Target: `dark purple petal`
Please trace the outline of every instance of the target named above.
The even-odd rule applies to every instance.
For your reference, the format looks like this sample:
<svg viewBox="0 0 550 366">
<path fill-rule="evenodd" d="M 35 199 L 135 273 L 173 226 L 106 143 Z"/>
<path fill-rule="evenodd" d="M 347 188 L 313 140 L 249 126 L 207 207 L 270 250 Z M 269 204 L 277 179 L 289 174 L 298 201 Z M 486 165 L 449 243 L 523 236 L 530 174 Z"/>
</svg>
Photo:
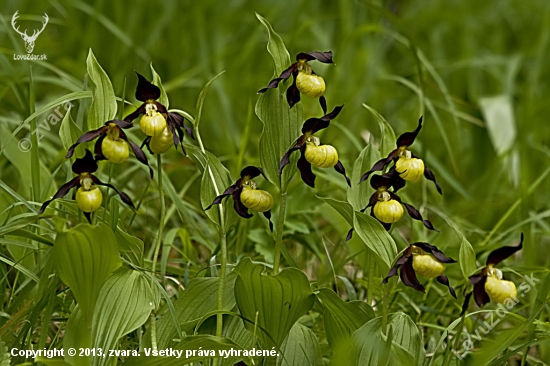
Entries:
<svg viewBox="0 0 550 366">
<path fill-rule="evenodd" d="M 327 51 L 329 52 L 316 52 L 300 53 L 296 56 L 296 60 L 298 61 L 303 60 L 311 61 L 313 60 L 317 60 L 323 63 L 327 63 L 328 64 L 333 63 L 332 57 L 333 57 L 332 51 Z"/>
<path fill-rule="evenodd" d="M 133 127 L 133 125 L 131 122 L 122 120 L 115 119 L 108 122 L 105 124 L 112 123 L 113 123 L 122 129 L 127 129 Z"/>
<path fill-rule="evenodd" d="M 501 262 L 509 257 L 518 251 L 522 249 L 523 245 L 524 235 L 522 231 L 520 239 L 520 242 L 518 246 L 507 246 L 499 248 L 491 252 L 488 257 L 486 263 L 487 265 L 491 264 L 495 265 Z"/>
<path fill-rule="evenodd" d="M 469 277 L 470 284 L 474 285 L 480 282 L 486 275 L 486 267 L 485 267 L 480 274 L 473 275 Z"/>
<path fill-rule="evenodd" d="M 92 222 L 91 217 L 91 213 L 89 212 L 83 212 L 83 213 L 86 218 L 88 222 L 89 223 L 91 224 Z"/>
<path fill-rule="evenodd" d="M 138 161 L 143 164 L 147 166 L 149 169 L 151 179 L 153 179 L 154 175 L 154 173 L 152 167 L 148 164 L 148 160 L 145 154 L 140 147 L 139 147 L 134 143 L 128 140 L 126 140 L 132 149 Z"/>
<path fill-rule="evenodd" d="M 149 81 L 143 76 L 136 71 L 138 78 L 138 84 L 136 88 L 135 96 L 137 100 L 144 102 L 148 100 L 156 100 L 160 97 L 161 93 L 160 88 L 153 84 Z"/>
<path fill-rule="evenodd" d="M 72 157 L 73 154 L 75 149 L 80 143 L 92 141 L 98 137 L 102 134 L 104 134 L 108 127 L 104 126 L 100 128 L 95 130 L 89 131 L 80 136 L 76 143 L 71 146 L 70 147 L 65 157 L 68 158 Z"/>
<path fill-rule="evenodd" d="M 235 184 L 227 188 L 221 195 L 217 196 L 209 206 L 204 209 L 205 211 L 209 210 L 212 206 L 216 204 L 220 204 L 223 200 L 223 199 L 236 193 L 237 191 L 240 195 L 242 188 Z"/>
<path fill-rule="evenodd" d="M 411 255 L 401 267 L 400 273 L 400 277 L 403 283 L 407 286 L 411 287 L 416 290 L 421 292 L 425 292 L 425 288 L 419 282 L 416 276 L 416 274 L 412 265 L 413 258 Z"/>
<path fill-rule="evenodd" d="M 346 242 L 352 239 L 353 234 L 354 230 L 353 226 L 348 232 L 345 240 Z"/>
<path fill-rule="evenodd" d="M 455 299 L 457 298 L 456 293 L 453 287 L 452 286 L 451 287 L 448 279 L 445 275 L 441 275 L 436 278 L 438 282 L 448 287 L 451 294 Z"/>
<path fill-rule="evenodd" d="M 327 113 L 327 104 L 326 99 L 324 95 L 323 95 L 319 97 L 319 102 L 322 109 L 325 114 Z"/>
<path fill-rule="evenodd" d="M 301 155 L 299 159 L 297 164 L 298 168 L 300 171 L 301 177 L 304 182 L 311 187 L 314 188 L 315 184 L 315 180 L 316 176 L 313 173 L 311 164 L 306 160 L 305 155 L 305 148 L 303 148 L 299 151 L 301 151 Z"/>
<path fill-rule="evenodd" d="M 311 118 L 305 121 L 302 128 L 302 134 L 309 133 L 315 133 L 329 126 L 331 120 L 332 120 L 338 116 L 344 106 L 345 105 L 341 105 L 334 108 L 334 110 L 327 114 L 319 118 Z"/>
<path fill-rule="evenodd" d="M 385 167 L 388 164 L 394 159 L 395 155 L 397 155 L 398 150 L 396 149 L 389 154 L 388 157 L 381 159 L 375 163 L 371 169 L 365 173 L 364 173 L 359 182 L 360 183 L 361 183 L 369 178 L 370 174 L 371 174 L 376 171 L 382 171 Z"/>
<path fill-rule="evenodd" d="M 289 105 L 290 109 L 291 108 L 297 103 L 300 101 L 300 93 L 296 85 L 296 75 L 294 75 L 294 77 L 292 85 L 287 89 L 286 94 L 287 101 Z"/>
<path fill-rule="evenodd" d="M 395 178 L 394 176 L 388 175 L 381 175 L 375 174 L 377 175 L 373 175 L 370 181 L 370 184 L 372 188 L 377 189 L 383 187 L 390 188 L 394 184 Z"/>
<path fill-rule="evenodd" d="M 97 171 L 98 167 L 97 163 L 89 149 L 86 149 L 85 156 L 82 158 L 76 159 L 72 166 L 72 170 L 75 174 L 88 173 L 92 173 Z"/>
<path fill-rule="evenodd" d="M 414 219 L 422 222 L 426 228 L 427 228 L 434 231 L 439 232 L 439 230 L 435 229 L 431 222 L 428 220 L 424 220 L 421 215 L 419 211 L 413 206 L 409 204 L 402 202 L 402 204 L 406 207 L 408 214 L 409 212 L 410 217 Z"/>
<path fill-rule="evenodd" d="M 270 231 L 273 232 L 273 224 L 271 220 L 271 211 L 269 210 L 262 213 L 266 218 L 267 219 L 268 219 Z"/>
<path fill-rule="evenodd" d="M 105 140 L 106 135 L 101 136 L 98 140 L 96 140 L 94 147 L 94 156 L 96 161 L 105 160 L 107 160 L 102 151 L 102 145 L 104 138 Z"/>
<path fill-rule="evenodd" d="M 378 193 L 376 192 L 374 193 L 373 193 L 369 199 L 369 201 L 368 205 L 361 210 L 360 211 L 360 212 L 364 212 L 367 208 L 372 207 L 378 202 Z"/>
<path fill-rule="evenodd" d="M 244 218 L 248 219 L 252 217 L 253 217 L 253 215 L 249 213 L 247 208 L 245 207 L 240 198 L 240 196 L 242 188 L 240 187 L 239 186 L 239 190 L 233 193 L 232 195 L 234 203 L 234 208 L 238 215 Z"/>
<path fill-rule="evenodd" d="M 301 149 L 302 145 L 300 144 L 296 144 L 296 145 L 290 148 L 284 155 L 280 163 L 280 165 L 278 173 L 279 175 L 282 174 L 283 169 L 286 165 L 290 163 L 290 155 L 295 151 Z"/>
<path fill-rule="evenodd" d="M 407 147 L 413 144 L 416 138 L 422 127 L 422 125 L 423 117 L 420 117 L 417 128 L 414 131 L 410 132 L 406 132 L 399 136 L 396 143 L 397 147 Z"/>
<path fill-rule="evenodd" d="M 118 190 L 112 185 L 108 183 L 105 183 L 99 180 L 96 176 L 92 175 L 90 175 L 90 177 L 95 184 L 108 187 L 114 190 L 120 197 L 123 202 L 128 205 L 134 209 L 135 209 L 135 207 L 128 195 L 123 192 Z"/>
<path fill-rule="evenodd" d="M 391 277 L 396 276 L 397 276 L 398 270 L 402 266 L 405 264 L 408 259 L 409 255 L 407 255 L 407 250 L 396 262 L 395 264 L 390 270 L 387 276 L 383 279 L 382 284 L 386 284 Z"/>
<path fill-rule="evenodd" d="M 437 247 L 424 242 L 416 242 L 418 243 L 411 244 L 418 247 L 425 251 L 434 255 L 434 256 L 439 262 L 444 263 L 454 263 L 457 261 L 449 257 L 445 256 L 445 254 L 437 248 Z"/>
<path fill-rule="evenodd" d="M 297 65 L 296 63 L 293 63 L 290 67 L 283 71 L 279 77 L 274 79 L 270 81 L 267 87 L 262 89 L 258 91 L 258 95 L 259 94 L 265 93 L 268 89 L 273 88 L 277 88 L 279 83 L 284 80 L 288 79 L 296 69 Z"/>
<path fill-rule="evenodd" d="M 436 181 L 436 179 L 433 173 L 429 168 L 429 167 L 425 165 L 424 174 L 424 175 L 428 180 L 433 181 L 435 185 L 438 192 L 442 195 L 442 190 L 440 186 Z"/>
<path fill-rule="evenodd" d="M 345 178 L 349 187 L 351 187 L 351 183 L 349 178 L 346 174 L 345 169 L 341 162 L 339 160 L 338 162 L 334 167 L 334 168 L 338 173 L 342 174 Z"/>
<path fill-rule="evenodd" d="M 261 168 L 253 166 L 246 166 L 240 173 L 240 177 L 242 178 L 247 177 L 250 179 L 254 178 L 262 174 L 263 173 L 261 169 Z"/>
<path fill-rule="evenodd" d="M 479 282 L 474 285 L 474 291 L 473 291 L 476 304 L 480 307 L 482 307 L 486 304 L 490 302 L 490 299 L 485 289 L 485 285 L 487 277 L 485 275 Z"/>
<path fill-rule="evenodd" d="M 61 186 L 51 199 L 44 202 L 39 211 L 39 214 L 42 214 L 50 203 L 54 200 L 57 199 L 64 197 L 72 188 L 79 186 L 80 182 L 80 177 L 78 176 Z"/>
<path fill-rule="evenodd" d="M 124 121 L 129 122 L 131 122 L 138 117 L 146 112 L 146 110 L 145 103 L 143 103 L 133 112 L 125 117 L 124 120 Z"/>
</svg>

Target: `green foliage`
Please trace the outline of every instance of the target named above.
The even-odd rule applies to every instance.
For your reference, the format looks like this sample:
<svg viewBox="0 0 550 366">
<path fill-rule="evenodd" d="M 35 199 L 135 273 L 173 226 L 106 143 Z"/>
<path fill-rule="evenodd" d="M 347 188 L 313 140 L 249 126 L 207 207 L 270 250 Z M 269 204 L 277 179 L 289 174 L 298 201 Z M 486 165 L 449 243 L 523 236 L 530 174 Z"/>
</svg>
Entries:
<svg viewBox="0 0 550 366">
<path fill-rule="evenodd" d="M 87 71 L 90 79 L 93 84 L 93 94 L 87 120 L 87 124 L 88 130 L 94 130 L 100 128 L 105 122 L 113 119 L 116 115 L 117 107 L 114 90 L 110 80 L 108 76 L 95 57 L 92 50 L 90 49 L 86 63 L 87 67 Z"/>
</svg>

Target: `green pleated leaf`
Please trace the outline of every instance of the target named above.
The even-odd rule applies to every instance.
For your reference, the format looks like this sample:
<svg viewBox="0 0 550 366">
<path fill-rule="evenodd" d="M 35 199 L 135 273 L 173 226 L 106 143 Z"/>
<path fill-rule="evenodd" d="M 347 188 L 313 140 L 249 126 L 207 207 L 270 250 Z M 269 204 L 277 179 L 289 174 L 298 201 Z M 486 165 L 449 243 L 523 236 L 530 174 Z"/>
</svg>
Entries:
<svg viewBox="0 0 550 366">
<path fill-rule="evenodd" d="M 286 84 L 281 83 L 277 89 L 270 89 L 259 97 L 255 109 L 256 114 L 263 124 L 263 131 L 260 140 L 260 162 L 265 175 L 270 182 L 280 188 L 288 183 L 296 171 L 297 152 L 293 154 L 290 165 L 285 167 L 281 178 L 278 173 L 280 162 L 284 154 L 301 134 L 301 128 L 303 121 L 303 110 L 302 103 L 298 103 L 290 110 L 285 96 Z M 267 20 L 256 14 L 261 23 L 265 26 L 269 36 L 267 48 L 273 59 L 275 65 L 274 76 L 279 76 L 282 71 L 291 65 L 290 56 L 281 38 L 273 29 Z"/>
<path fill-rule="evenodd" d="M 124 266 L 113 272 L 99 293 L 96 307 L 93 315 L 92 330 L 93 345 L 104 350 L 113 349 L 118 349 L 118 343 L 121 337 L 138 328 L 146 322 L 151 312 L 156 309 L 160 301 L 160 295 L 156 286 L 152 287 L 151 280 L 140 272 Z M 113 363 L 113 358 L 94 358 L 94 365 L 107 365 Z"/>
<path fill-rule="evenodd" d="M 381 275 L 385 276 L 390 268 L 393 260 L 397 254 L 397 248 L 395 242 L 381 224 L 374 218 L 367 214 L 356 211 L 354 219 L 354 225 L 355 230 L 368 248 L 376 255 L 377 261 L 382 272 Z"/>
<path fill-rule="evenodd" d="M 169 106 L 169 100 L 165 90 L 162 84 L 161 78 L 160 77 L 156 71 L 153 66 L 153 64 L 151 61 L 150 66 L 153 77 L 152 84 L 153 84 L 159 87 L 161 94 L 158 100 L 161 104 L 163 104 L 168 110 Z"/>
<path fill-rule="evenodd" d="M 476 260 L 476 255 L 474 250 L 472 246 L 462 233 L 456 224 L 451 219 L 446 219 L 447 222 L 455 232 L 460 241 L 459 258 L 459 263 L 464 279 L 468 280 L 469 276 L 477 269 Z"/>
<path fill-rule="evenodd" d="M 382 334 L 382 318 L 378 317 L 368 322 L 353 333 L 354 350 L 353 351 L 354 360 L 353 365 L 361 366 L 366 365 L 372 365 L 419 366 L 423 364 L 425 357 L 425 352 L 423 346 L 421 333 L 410 317 L 403 313 L 396 313 L 388 315 L 388 332 L 389 334 L 387 338 Z"/>
<path fill-rule="evenodd" d="M 500 95 L 500 96 L 481 98 L 479 102 L 480 103 L 481 111 L 485 120 L 490 139 L 497 154 L 497 155 L 501 155 L 508 151 L 513 145 L 517 135 L 512 99 L 507 95 Z"/>
<path fill-rule="evenodd" d="M 190 281 L 186 289 L 174 304 L 177 322 L 182 325 L 182 331 L 187 333 L 192 332 L 196 325 L 202 318 L 206 314 L 217 310 L 217 292 L 219 279 L 217 278 L 197 278 Z M 174 320 L 168 312 L 157 322 L 158 344 L 160 348 L 173 347 L 179 342 Z M 224 291 L 224 305 L 222 310 L 229 311 L 235 306 L 234 289 L 236 274 L 232 273 L 227 276 Z"/>
<path fill-rule="evenodd" d="M 348 189 L 347 198 L 355 211 L 359 211 L 368 205 L 369 198 L 373 192 L 368 182 L 365 182 L 358 184 L 363 174 L 369 170 L 373 166 L 376 161 L 380 160 L 380 153 L 372 144 L 368 144 L 361 152 L 359 156 L 355 161 L 353 167 L 350 178 L 353 185 Z"/>
<path fill-rule="evenodd" d="M 285 268 L 278 274 L 274 276 L 269 276 L 262 273 L 265 269 L 263 265 L 254 263 L 248 258 L 242 259 L 234 270 L 238 275 L 235 285 L 235 297 L 239 310 L 244 317 L 254 323 L 257 319 L 256 334 L 262 341 L 264 349 L 270 349 L 274 346 L 280 347 L 283 341 L 296 321 L 313 307 L 314 295 L 311 290 L 307 276 L 302 272 L 294 268 Z M 255 325 L 246 322 L 245 326 L 251 331 L 255 330 Z M 265 329 L 268 334 L 260 331 L 257 327 Z"/>
<path fill-rule="evenodd" d="M 85 317 L 92 317 L 98 295 L 106 280 L 115 269 L 121 266 L 121 261 L 117 247 L 117 239 L 107 225 L 101 223 L 94 226 L 87 224 L 81 224 L 70 230 L 58 233 L 53 247 L 52 254 L 55 270 L 60 279 L 70 288 Z"/>
<path fill-rule="evenodd" d="M 118 249 L 122 257 L 127 260 L 131 263 L 137 266 L 143 266 L 143 256 L 144 244 L 142 240 L 127 233 L 123 231 L 118 227 L 116 231 L 116 236 Z"/>
<path fill-rule="evenodd" d="M 92 91 L 93 93 L 92 102 L 88 114 L 87 124 L 88 130 L 94 130 L 99 128 L 104 125 L 104 123 L 115 118 L 117 109 L 116 97 L 110 80 L 108 76 L 96 59 L 91 49 L 90 48 L 86 63 L 88 75 L 93 85 Z"/>
<path fill-rule="evenodd" d="M 379 151 L 380 149 L 380 155 L 384 157 L 388 156 L 388 154 L 396 148 L 396 137 L 392 127 L 385 119 L 381 114 L 371 107 L 365 104 L 362 105 L 376 118 L 380 129 L 381 135 Z"/>
<path fill-rule="evenodd" d="M 345 302 L 333 291 L 323 287 L 316 295 L 323 307 L 323 315 L 326 334 L 329 344 L 334 350 L 338 349 L 340 345 L 351 337 L 352 333 L 364 324 L 375 317 L 374 311 L 368 304 L 362 301 L 355 301 Z"/>
<path fill-rule="evenodd" d="M 169 357 L 158 355 L 154 357 L 149 349 L 140 352 L 140 357 L 131 357 L 123 364 L 129 366 L 179 366 L 212 359 L 212 352 L 216 357 L 223 358 L 231 349 L 244 352 L 245 350 L 228 338 L 217 337 L 212 335 L 194 335 L 187 337 L 177 345 L 171 348 L 175 351 L 183 351 L 179 359 L 175 356 Z M 250 357 L 242 357 L 238 360 L 246 360 L 249 364 L 253 364 Z"/>
<path fill-rule="evenodd" d="M 281 347 L 282 356 L 277 359 L 277 366 L 293 366 L 297 365 L 304 366 L 322 366 L 324 365 L 321 353 L 321 349 L 316 336 L 312 330 L 299 323 L 295 323 L 288 336 L 283 343 Z"/>
<path fill-rule="evenodd" d="M 64 148 L 68 150 L 70 146 L 74 144 L 83 133 L 83 132 L 74 122 L 71 117 L 70 110 L 71 112 L 71 107 L 69 107 L 61 123 L 59 131 L 59 135 Z M 75 157 L 80 157 L 84 156 L 85 150 L 85 145 L 80 144 L 76 149 Z"/>
<path fill-rule="evenodd" d="M 195 129 L 198 130 L 200 123 L 202 115 L 202 111 L 204 104 L 205 99 L 210 86 L 218 77 L 222 75 L 226 71 L 222 71 L 207 82 L 201 91 L 198 98 L 196 106 L 197 110 L 197 113 L 194 124 Z"/>
<path fill-rule="evenodd" d="M 66 349 L 72 348 L 76 349 L 85 348 L 91 348 L 93 344 L 92 341 L 92 317 L 87 318 L 83 316 L 80 306 L 78 304 L 72 312 L 66 324 L 63 339 L 63 347 Z M 74 366 L 85 365 L 92 365 L 92 355 L 84 356 L 74 355 L 72 356 L 65 352 L 65 360 Z"/>
<path fill-rule="evenodd" d="M 353 217 L 354 211 L 352 206 L 348 202 L 332 199 L 334 198 L 315 196 L 328 204 L 336 210 L 352 227 L 353 225 Z"/>
</svg>

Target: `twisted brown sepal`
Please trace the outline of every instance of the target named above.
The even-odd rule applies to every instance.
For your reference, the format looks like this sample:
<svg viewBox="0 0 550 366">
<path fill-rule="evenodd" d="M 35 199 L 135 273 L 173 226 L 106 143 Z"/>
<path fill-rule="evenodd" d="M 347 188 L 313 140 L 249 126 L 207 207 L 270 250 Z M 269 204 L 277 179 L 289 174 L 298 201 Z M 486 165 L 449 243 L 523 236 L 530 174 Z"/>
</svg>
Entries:
<svg viewBox="0 0 550 366">
<path fill-rule="evenodd" d="M 448 279 L 446 275 L 441 275 L 436 278 L 436 279 L 438 282 L 448 287 L 449 291 L 454 298 L 457 299 L 456 293 L 454 289 L 450 284 Z"/>
<path fill-rule="evenodd" d="M 401 257 L 398 258 L 395 264 L 390 270 L 387 276 L 383 279 L 382 284 L 386 284 L 391 277 L 396 276 L 397 276 L 398 272 L 399 269 L 405 264 L 407 260 L 410 255 L 410 250 L 408 247 L 403 253 Z"/>
<path fill-rule="evenodd" d="M 465 295 L 465 296 L 461 311 L 460 316 L 463 316 L 466 312 L 469 306 L 470 300 L 473 293 L 474 292 L 470 292 Z"/>
<path fill-rule="evenodd" d="M 101 128 L 94 130 L 89 131 L 85 133 L 81 136 L 78 139 L 74 144 L 70 146 L 65 157 L 68 158 L 72 157 L 74 153 L 75 148 L 80 144 L 85 142 L 89 142 L 93 140 L 94 140 L 100 136 L 105 134 L 108 128 L 107 126 L 102 126 Z"/>
<path fill-rule="evenodd" d="M 72 188 L 80 186 L 80 178 L 81 177 L 77 176 L 70 181 L 62 185 L 60 188 L 54 195 L 51 199 L 44 202 L 41 207 L 38 214 L 42 214 L 50 203 L 54 200 L 64 197 Z"/>
<path fill-rule="evenodd" d="M 339 160 L 338 162 L 334 167 L 335 171 L 344 176 L 346 180 L 349 187 L 351 187 L 351 182 L 349 178 L 346 174 L 345 169 L 343 165 Z"/>
<path fill-rule="evenodd" d="M 481 274 L 470 276 L 470 283 L 474 285 L 473 295 L 476 303 L 479 307 L 483 307 L 483 306 L 491 301 L 485 289 L 485 285 L 487 277 L 484 269 Z"/>
<path fill-rule="evenodd" d="M 262 213 L 267 220 L 268 220 L 269 224 L 270 231 L 273 232 L 273 224 L 271 220 L 271 210 L 269 210 Z"/>
<path fill-rule="evenodd" d="M 499 248 L 491 252 L 487 258 L 486 265 L 490 264 L 495 265 L 501 262 L 520 250 L 523 248 L 524 235 L 522 231 L 520 238 L 520 243 L 516 246 L 507 246 Z"/>
<path fill-rule="evenodd" d="M 448 257 L 440 250 L 437 247 L 425 242 L 417 242 L 413 244 L 411 245 L 413 245 L 420 248 L 426 252 L 432 254 L 439 262 L 444 263 L 456 263 L 457 261 L 449 257 Z"/>
<path fill-rule="evenodd" d="M 72 171 L 76 174 L 89 173 L 93 173 L 98 170 L 98 166 L 97 162 L 92 154 L 87 148 L 85 154 L 83 158 L 76 159 L 72 166 Z"/>
<path fill-rule="evenodd" d="M 105 186 L 110 188 L 114 190 L 120 197 L 123 202 L 132 208 L 135 209 L 135 207 L 132 201 L 127 194 L 123 192 L 118 190 L 117 188 L 112 185 L 108 183 L 105 183 L 101 181 L 95 176 L 91 174 L 90 177 L 92 180 L 96 185 Z"/>
<path fill-rule="evenodd" d="M 322 62 L 322 63 L 331 64 L 333 63 L 333 56 L 332 51 L 328 51 L 326 52 L 316 52 L 300 53 L 296 56 L 296 60 L 298 61 L 303 60 L 309 61 L 316 60 Z"/>
<path fill-rule="evenodd" d="M 433 225 L 429 220 L 424 220 L 422 216 L 418 210 L 413 206 L 409 204 L 402 202 L 399 197 L 397 200 L 402 203 L 405 207 L 410 217 L 415 220 L 421 221 L 427 229 L 439 232 Z M 392 198 L 398 197 L 396 195 L 392 194 Z"/>
<path fill-rule="evenodd" d="M 368 179 L 371 174 L 376 171 L 382 171 L 385 167 L 387 165 L 392 162 L 397 155 L 398 154 L 398 150 L 397 149 L 390 152 L 390 154 L 385 158 L 381 159 L 374 164 L 371 168 L 370 170 L 363 174 L 359 182 L 360 183 Z"/>
<path fill-rule="evenodd" d="M 280 76 L 272 80 L 268 83 L 267 87 L 263 88 L 258 91 L 258 94 L 262 94 L 266 92 L 269 89 L 273 88 L 277 88 L 280 82 L 289 78 L 297 68 L 297 63 L 293 63 L 290 67 L 284 70 L 280 75 Z"/>
<path fill-rule="evenodd" d="M 407 147 L 413 144 L 422 127 L 423 117 L 422 115 L 419 119 L 417 127 L 414 131 L 408 132 L 406 132 L 399 136 L 396 142 L 396 146 L 397 148 L 402 147 Z"/>
<path fill-rule="evenodd" d="M 403 283 L 407 286 L 411 287 L 416 290 L 424 293 L 425 289 L 423 285 L 419 282 L 416 276 L 413 266 L 413 257 L 412 255 L 407 258 L 405 263 L 401 266 L 400 271 L 400 277 Z"/>
</svg>

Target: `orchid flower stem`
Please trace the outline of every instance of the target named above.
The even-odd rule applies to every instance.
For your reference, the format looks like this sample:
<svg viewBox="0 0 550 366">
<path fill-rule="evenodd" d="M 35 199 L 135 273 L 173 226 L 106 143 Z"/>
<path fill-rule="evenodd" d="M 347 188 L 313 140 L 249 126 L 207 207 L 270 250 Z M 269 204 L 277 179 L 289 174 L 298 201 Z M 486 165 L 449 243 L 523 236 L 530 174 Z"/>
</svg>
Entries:
<svg viewBox="0 0 550 366">
<path fill-rule="evenodd" d="M 156 270 L 157 261 L 161 246 L 164 228 L 165 220 L 165 204 L 163 184 L 162 163 L 162 159 L 161 154 L 157 154 L 157 169 L 158 185 L 160 200 L 160 215 L 159 226 L 157 236 L 155 240 L 154 254 L 152 260 L 152 268 L 151 266 L 153 277 Z M 153 311 L 150 318 L 151 324 L 151 341 L 152 349 L 155 350 L 157 349 L 156 335 L 156 316 Z"/>
<path fill-rule="evenodd" d="M 273 274 L 276 275 L 279 273 L 280 259 L 281 252 L 281 248 L 283 244 L 283 237 L 284 223 L 286 211 L 287 196 L 286 187 L 282 187 L 280 193 L 280 200 L 279 215 L 277 224 L 276 239 L 274 254 Z"/>
</svg>

